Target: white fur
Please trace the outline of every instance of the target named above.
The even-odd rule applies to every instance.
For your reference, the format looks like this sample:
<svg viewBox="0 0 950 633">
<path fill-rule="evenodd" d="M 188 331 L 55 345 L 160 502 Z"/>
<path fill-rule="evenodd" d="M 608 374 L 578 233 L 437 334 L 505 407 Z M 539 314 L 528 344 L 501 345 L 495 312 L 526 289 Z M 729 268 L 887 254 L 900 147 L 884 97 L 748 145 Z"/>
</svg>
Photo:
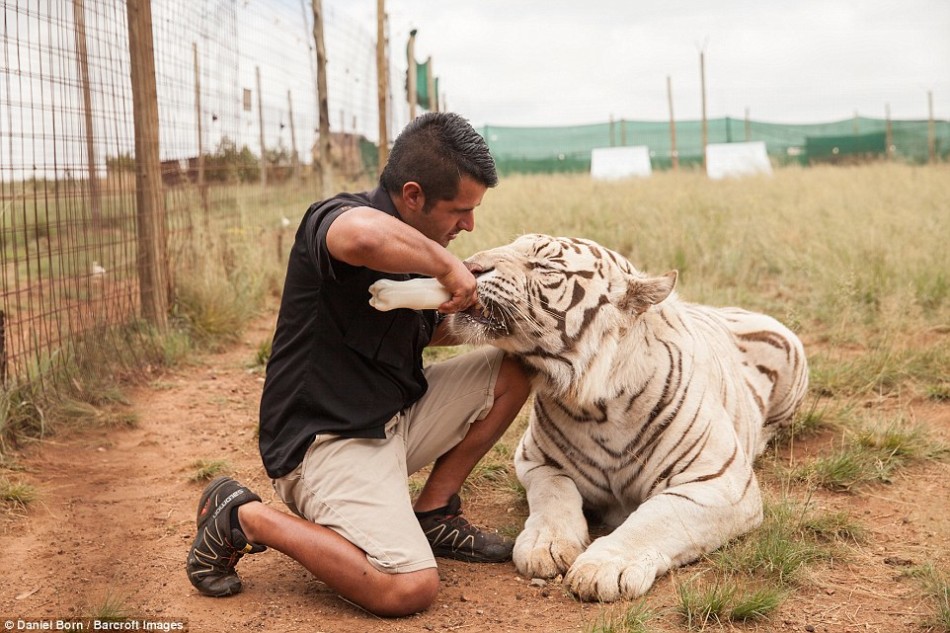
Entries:
<svg viewBox="0 0 950 633">
<path fill-rule="evenodd" d="M 491 327 L 462 315 L 452 315 L 450 328 L 469 342 L 489 343 L 516 355 L 534 376 L 535 408 L 515 456 L 516 471 L 526 490 L 530 513 L 513 551 L 517 570 L 528 577 L 550 578 L 563 573 L 566 586 L 582 600 L 609 601 L 640 596 L 667 570 L 695 559 L 760 524 L 762 516 L 761 496 L 751 463 L 779 428 L 789 423 L 807 388 L 807 367 L 801 343 L 793 333 L 770 317 L 734 308 L 720 309 L 681 302 L 673 291 L 676 274 L 649 278 L 616 253 L 585 240 L 526 235 L 507 246 L 477 254 L 470 261 L 485 272 L 479 277 L 479 295 L 497 316 L 504 314 L 505 328 Z M 597 512 L 614 531 L 591 542 L 584 508 Z"/>
</svg>

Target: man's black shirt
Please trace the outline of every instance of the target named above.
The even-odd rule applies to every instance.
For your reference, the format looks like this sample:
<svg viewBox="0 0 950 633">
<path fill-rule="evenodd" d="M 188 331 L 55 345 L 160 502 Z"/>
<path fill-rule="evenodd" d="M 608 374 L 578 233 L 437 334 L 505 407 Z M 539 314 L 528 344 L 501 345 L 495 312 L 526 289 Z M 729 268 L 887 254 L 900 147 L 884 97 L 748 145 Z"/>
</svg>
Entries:
<svg viewBox="0 0 950 633">
<path fill-rule="evenodd" d="M 428 387 L 422 371 L 422 352 L 432 336 L 436 312 L 398 309 L 382 313 L 369 306 L 369 286 L 379 278 L 408 279 L 410 275 L 392 275 L 346 264 L 332 258 L 326 247 L 326 234 L 331 222 L 352 207 L 367 206 L 398 218 L 398 214 L 387 192 L 379 188 L 370 192 L 340 195 L 312 205 L 306 212 L 298 230 L 289 259 L 279 314 L 260 405 L 260 452 L 269 477 L 278 478 L 290 473 L 300 462 L 318 432 L 357 438 L 383 438 L 385 423 L 424 394 Z"/>
</svg>

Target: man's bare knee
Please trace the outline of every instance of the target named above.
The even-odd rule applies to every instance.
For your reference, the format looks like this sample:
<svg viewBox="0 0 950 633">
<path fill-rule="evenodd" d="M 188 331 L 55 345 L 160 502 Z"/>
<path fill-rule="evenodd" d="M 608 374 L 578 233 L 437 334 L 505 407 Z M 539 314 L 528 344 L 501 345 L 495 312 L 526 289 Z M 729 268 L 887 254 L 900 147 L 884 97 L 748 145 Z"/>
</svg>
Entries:
<svg viewBox="0 0 950 633">
<path fill-rule="evenodd" d="M 372 605 L 368 605 L 369 609 L 380 616 L 395 617 L 410 615 L 425 610 L 434 602 L 439 590 L 439 577 L 437 569 L 432 568 L 403 574 L 393 574 L 386 590 L 374 597 Z"/>
</svg>

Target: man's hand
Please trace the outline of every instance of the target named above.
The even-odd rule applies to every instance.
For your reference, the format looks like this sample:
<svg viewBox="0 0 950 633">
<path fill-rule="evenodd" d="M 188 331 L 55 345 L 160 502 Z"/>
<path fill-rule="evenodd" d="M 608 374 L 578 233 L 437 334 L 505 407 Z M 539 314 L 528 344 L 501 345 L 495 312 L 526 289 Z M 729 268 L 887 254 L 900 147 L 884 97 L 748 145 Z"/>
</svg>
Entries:
<svg viewBox="0 0 950 633">
<path fill-rule="evenodd" d="M 456 260 L 449 272 L 436 278 L 451 294 L 451 298 L 438 307 L 439 312 L 447 314 L 463 311 L 474 304 L 477 300 L 476 279 L 462 261 Z"/>
</svg>

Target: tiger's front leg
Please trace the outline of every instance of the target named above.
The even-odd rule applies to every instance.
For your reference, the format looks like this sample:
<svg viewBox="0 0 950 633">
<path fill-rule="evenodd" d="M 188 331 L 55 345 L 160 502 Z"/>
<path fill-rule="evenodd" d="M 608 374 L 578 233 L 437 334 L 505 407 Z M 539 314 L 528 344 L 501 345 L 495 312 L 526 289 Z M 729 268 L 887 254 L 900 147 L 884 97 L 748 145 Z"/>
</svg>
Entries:
<svg viewBox="0 0 950 633">
<path fill-rule="evenodd" d="M 594 541 L 586 551 L 575 560 L 564 580 L 566 587 L 581 600 L 605 602 L 639 597 L 647 592 L 657 578 L 672 568 L 685 564 L 719 547 L 735 537 L 757 527 L 762 520 L 762 505 L 758 486 L 749 464 L 738 476 L 726 474 L 718 480 L 693 483 L 672 487 L 646 501 L 610 534 Z"/>
<path fill-rule="evenodd" d="M 532 447 L 530 427 L 517 449 L 515 464 L 518 477 L 526 489 L 529 512 L 524 528 L 517 538 L 513 552 L 513 560 L 519 573 L 528 578 L 552 578 L 567 571 L 589 543 L 588 528 L 582 507 L 582 498 L 574 482 L 559 468 L 543 461 L 543 457 Z"/>
</svg>

